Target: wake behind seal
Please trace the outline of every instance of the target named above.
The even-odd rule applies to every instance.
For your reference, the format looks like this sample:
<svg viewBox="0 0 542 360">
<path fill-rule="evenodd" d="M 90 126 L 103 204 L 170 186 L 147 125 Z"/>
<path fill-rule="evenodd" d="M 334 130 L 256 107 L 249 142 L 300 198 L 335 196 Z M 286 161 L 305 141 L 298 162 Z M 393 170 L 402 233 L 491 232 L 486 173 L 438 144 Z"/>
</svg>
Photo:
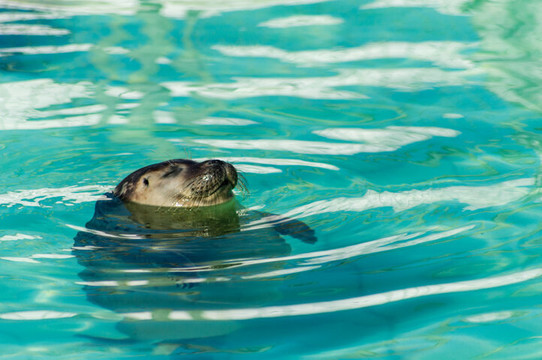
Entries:
<svg viewBox="0 0 542 360">
<path fill-rule="evenodd" d="M 281 297 L 281 292 L 267 281 L 261 281 L 261 274 L 272 274 L 284 267 L 292 248 L 283 235 L 311 244 L 316 241 L 313 230 L 301 221 L 258 211 L 244 209 L 236 200 L 233 192 L 240 178 L 234 166 L 221 160 L 196 161 L 183 159 L 175 159 L 143 167 L 126 176 L 105 199 L 97 201 L 93 217 L 75 237 L 73 252 L 84 269 L 79 275 L 84 281 L 87 298 L 93 303 L 120 314 L 139 312 L 160 313 L 163 329 L 171 329 L 158 337 L 173 339 L 212 336 L 224 330 L 217 325 L 215 330 L 206 323 L 202 325 L 202 332 L 192 331 L 185 325 L 165 320 L 163 314 L 173 310 L 193 311 L 239 307 L 257 307 Z M 123 321 L 118 325 L 132 337 L 141 337 L 151 323 L 134 323 Z"/>
</svg>

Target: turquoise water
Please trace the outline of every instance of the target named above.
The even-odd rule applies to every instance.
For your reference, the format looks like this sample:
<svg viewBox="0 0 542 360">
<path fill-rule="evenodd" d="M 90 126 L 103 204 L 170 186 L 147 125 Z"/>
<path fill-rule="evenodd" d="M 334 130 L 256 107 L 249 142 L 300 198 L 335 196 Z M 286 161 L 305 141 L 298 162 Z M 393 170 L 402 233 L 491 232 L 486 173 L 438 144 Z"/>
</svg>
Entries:
<svg viewBox="0 0 542 360">
<path fill-rule="evenodd" d="M 540 90 L 539 2 L 520 1 L 356 1 L 278 0 L 77 2 L 72 1 L 0 1 L 0 155 L 1 159 L 0 224 L 0 352 L 5 359 L 359 359 L 540 359 L 540 292 L 542 272 L 540 225 Z M 148 272 L 119 263 L 129 276 L 94 282 L 82 275 L 93 255 L 83 262 L 72 249 L 76 235 L 94 215 L 94 203 L 131 171 L 154 162 L 183 157 L 227 159 L 244 174 L 250 191 L 237 193 L 244 207 L 299 219 L 314 229 L 318 240 L 314 245 L 288 236 L 242 257 L 187 264 Z M 98 294 L 113 294 L 123 301 L 122 312 L 116 304 L 97 300 Z M 96 253 L 97 265 L 111 260 Z M 254 249 L 257 238 L 244 238 Z M 158 291 L 152 283 L 165 284 Z"/>
</svg>

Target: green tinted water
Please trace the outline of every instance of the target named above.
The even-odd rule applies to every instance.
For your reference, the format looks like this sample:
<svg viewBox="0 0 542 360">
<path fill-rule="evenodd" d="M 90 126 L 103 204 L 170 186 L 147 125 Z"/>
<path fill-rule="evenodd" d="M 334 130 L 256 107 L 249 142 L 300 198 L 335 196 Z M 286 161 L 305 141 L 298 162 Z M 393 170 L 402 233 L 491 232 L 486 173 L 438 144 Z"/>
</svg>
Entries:
<svg viewBox="0 0 542 360">
<path fill-rule="evenodd" d="M 539 52 L 537 37 L 539 4 L 526 1 L 258 1 L 215 2 L 147 1 L 122 2 L 0 1 L 0 155 L 2 164 L 0 201 L 1 329 L 2 355 L 7 358 L 97 359 L 158 358 L 233 359 L 245 358 L 302 359 L 382 358 L 386 359 L 539 358 L 540 225 L 539 176 L 540 157 Z M 184 263 L 151 274 L 127 264 L 114 264 L 128 271 L 125 279 L 98 283 L 85 278 L 83 270 L 108 258 L 76 258 L 72 249 L 76 235 L 94 215 L 94 203 L 135 168 L 178 157 L 227 159 L 244 173 L 250 192 L 238 194 L 244 207 L 300 219 L 316 231 L 318 242 L 310 244 L 288 236 L 260 246 L 247 228 L 235 238 L 259 247 L 252 256 Z M 111 303 L 107 294 L 116 294 L 126 309 Z M 149 283 L 164 285 L 155 295 Z"/>
</svg>

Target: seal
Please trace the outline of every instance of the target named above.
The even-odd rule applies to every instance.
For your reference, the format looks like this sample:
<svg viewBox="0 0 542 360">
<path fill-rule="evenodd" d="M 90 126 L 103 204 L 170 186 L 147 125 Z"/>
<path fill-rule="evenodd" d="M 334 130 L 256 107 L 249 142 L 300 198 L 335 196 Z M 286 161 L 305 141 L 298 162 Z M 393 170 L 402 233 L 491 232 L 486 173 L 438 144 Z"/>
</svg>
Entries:
<svg viewBox="0 0 542 360">
<path fill-rule="evenodd" d="M 122 315 L 137 312 L 159 314 L 160 321 L 142 322 L 125 319 L 118 324 L 119 330 L 133 338 L 141 339 L 150 336 L 155 340 L 208 337 L 228 333 L 236 326 L 228 322 L 191 321 L 190 326 L 164 315 L 172 311 L 198 310 L 228 307 L 257 307 L 281 297 L 281 292 L 268 281 L 261 280 L 265 274 L 274 274 L 287 265 L 291 251 L 288 237 L 310 244 L 317 242 L 314 231 L 305 223 L 295 219 L 243 208 L 234 197 L 233 189 L 237 186 L 245 186 L 243 178 L 231 164 L 220 160 L 195 161 L 186 159 L 175 159 L 143 167 L 126 176 L 105 198 L 96 202 L 93 218 L 75 235 L 73 251 L 83 269 L 79 274 L 90 302 Z"/>
<path fill-rule="evenodd" d="M 196 207 L 216 205 L 223 203 L 233 198 L 232 189 L 237 185 L 238 177 L 236 169 L 230 164 L 219 160 L 209 160 L 201 162 L 183 159 L 175 159 L 147 166 L 133 172 L 120 182 L 112 193 L 124 202 L 132 202 L 144 205 L 150 205 L 164 207 Z"/>
</svg>

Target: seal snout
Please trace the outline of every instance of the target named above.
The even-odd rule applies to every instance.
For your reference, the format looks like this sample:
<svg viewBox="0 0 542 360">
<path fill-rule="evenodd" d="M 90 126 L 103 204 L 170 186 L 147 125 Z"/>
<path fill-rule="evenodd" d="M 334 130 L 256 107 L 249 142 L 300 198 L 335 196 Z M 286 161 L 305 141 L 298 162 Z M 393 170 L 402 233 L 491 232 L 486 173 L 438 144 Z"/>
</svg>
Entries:
<svg viewBox="0 0 542 360">
<path fill-rule="evenodd" d="M 220 160 L 208 160 L 197 164 L 197 168 L 191 181 L 189 189 L 192 197 L 199 197 L 224 196 L 218 194 L 231 194 L 231 190 L 237 185 L 237 172 L 234 167 L 230 164 Z"/>
<path fill-rule="evenodd" d="M 212 160 L 208 160 L 201 163 L 202 168 L 203 168 L 205 173 L 211 176 L 216 178 L 215 181 L 217 180 L 221 182 L 220 186 L 230 185 L 232 190 L 237 184 L 238 177 L 236 169 L 230 164 L 226 162 L 219 160 L 214 159 Z"/>
</svg>

